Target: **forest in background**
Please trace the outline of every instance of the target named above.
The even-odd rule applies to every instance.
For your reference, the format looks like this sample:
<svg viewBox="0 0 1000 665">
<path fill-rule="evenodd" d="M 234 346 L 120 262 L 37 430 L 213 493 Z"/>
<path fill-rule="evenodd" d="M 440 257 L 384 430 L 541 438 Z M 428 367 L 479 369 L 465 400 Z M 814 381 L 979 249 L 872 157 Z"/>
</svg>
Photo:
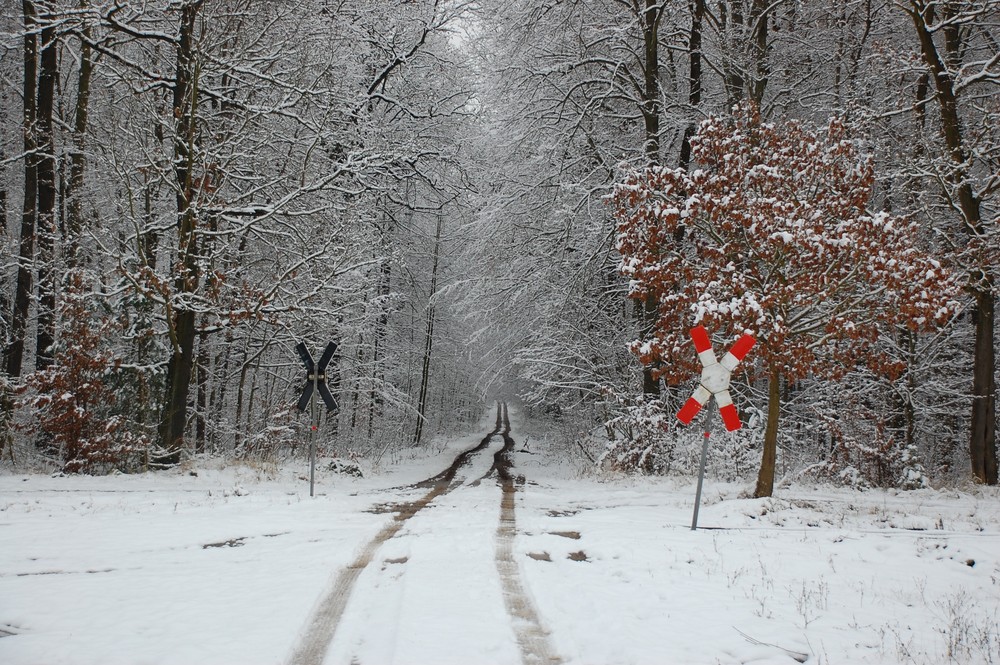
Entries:
<svg viewBox="0 0 1000 665">
<path fill-rule="evenodd" d="M 1000 160 L 1000 0 L 540 0 L 5 0 L 0 18 L 0 200 L 3 458 L 18 465 L 48 463 L 69 471 L 101 472 L 161 467 L 202 452 L 237 458 L 274 460 L 301 453 L 309 420 L 293 408 L 306 377 L 293 347 L 302 339 L 316 353 L 332 340 L 339 344 L 330 379 L 341 406 L 321 422 L 327 451 L 379 460 L 481 415 L 483 401 L 512 394 L 555 425 L 550 436 L 570 454 L 629 471 L 660 473 L 690 469 L 699 434 L 679 427 L 673 417 L 695 382 L 663 378 L 655 362 L 641 366 L 629 343 L 654 337 L 660 315 L 655 298 L 631 299 L 610 196 L 627 175 L 650 167 L 697 171 L 691 143 L 701 122 L 750 102 L 765 123 L 826 127 L 834 116 L 872 165 L 870 209 L 916 222 L 920 247 L 961 279 L 948 320 L 923 331 L 899 326 L 877 337 L 877 351 L 902 370 L 889 373 L 857 361 L 830 379 L 820 373 L 781 377 L 751 358 L 733 388 L 746 427 L 712 448 L 716 472 L 739 478 L 757 473 L 771 394 L 780 394 L 782 424 L 773 432 L 779 476 L 803 472 L 856 485 L 905 486 L 997 481 L 994 305 L 1000 249 L 997 212 Z M 717 330 L 716 344 L 726 348 L 743 330 Z M 685 253 L 683 234 L 670 247 Z"/>
</svg>

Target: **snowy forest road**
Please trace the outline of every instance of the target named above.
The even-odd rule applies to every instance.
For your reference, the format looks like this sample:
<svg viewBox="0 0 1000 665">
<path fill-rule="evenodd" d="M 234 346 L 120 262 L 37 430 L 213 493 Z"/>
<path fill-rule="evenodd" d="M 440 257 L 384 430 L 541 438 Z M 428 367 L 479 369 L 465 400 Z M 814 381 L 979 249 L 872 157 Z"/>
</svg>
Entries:
<svg viewBox="0 0 1000 665">
<path fill-rule="evenodd" d="M 435 649 L 469 649 L 469 656 L 491 652 L 501 662 L 558 663 L 562 660 L 554 656 L 513 556 L 513 543 L 516 533 L 515 498 L 517 487 L 509 456 L 513 449 L 507 405 L 498 403 L 494 429 L 476 446 L 459 454 L 445 471 L 405 489 L 428 488 L 428 492 L 417 500 L 383 505 L 376 509 L 396 513 L 394 520 L 364 544 L 354 561 L 336 575 L 328 591 L 321 597 L 289 661 L 290 665 L 321 665 L 325 662 L 366 664 L 359 652 L 388 663 L 396 650 L 405 649 L 406 656 L 433 662 Z M 497 627 L 489 618 L 497 615 L 495 606 L 479 615 L 483 605 L 495 605 L 501 601 L 512 622 Z M 412 635 L 446 635 L 445 645 L 428 642 L 397 644 Z M 500 489 L 499 512 L 490 517 L 487 507 L 496 503 L 496 489 Z M 495 570 L 484 564 L 492 539 Z M 353 594 L 358 584 L 369 586 L 367 594 Z M 393 616 L 397 626 L 378 625 Z M 443 616 L 450 625 L 444 631 L 438 624 Z M 469 515 L 482 515 L 482 519 L 468 524 Z M 434 506 L 433 514 L 417 515 Z M 481 482 L 495 477 L 496 485 Z M 509 653 L 513 640 L 518 653 Z M 513 630 L 514 636 L 499 635 Z"/>
<path fill-rule="evenodd" d="M 798 482 L 782 488 L 781 498 L 751 499 L 746 484 L 711 477 L 701 514 L 706 529 L 689 529 L 694 483 L 690 476 L 613 478 L 565 460 L 567 443 L 512 404 L 509 418 L 488 411 L 469 434 L 449 434 L 394 458 L 389 467 L 362 479 L 319 468 L 322 491 L 310 498 L 300 463 L 273 469 L 211 463 L 148 474 L 101 477 L 0 473 L 0 663 L 7 665 L 272 665 L 289 662 L 334 665 L 520 665 L 560 662 L 570 665 L 735 665 L 748 662 L 793 665 L 802 654 L 838 663 L 919 665 L 948 662 L 996 665 L 1000 633 L 1000 498 L 992 488 L 866 492 Z"/>
</svg>

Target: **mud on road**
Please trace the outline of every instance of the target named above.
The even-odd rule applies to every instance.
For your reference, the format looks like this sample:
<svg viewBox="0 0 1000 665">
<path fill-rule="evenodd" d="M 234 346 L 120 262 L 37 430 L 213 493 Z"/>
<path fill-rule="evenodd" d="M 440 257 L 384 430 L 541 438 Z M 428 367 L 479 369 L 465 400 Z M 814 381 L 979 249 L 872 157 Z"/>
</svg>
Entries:
<svg viewBox="0 0 1000 665">
<path fill-rule="evenodd" d="M 445 471 L 405 489 L 429 489 L 427 493 L 414 501 L 395 503 L 388 507 L 395 515 L 392 521 L 364 545 L 355 560 L 340 572 L 329 591 L 322 597 L 289 661 L 289 665 L 321 665 L 337 631 L 359 577 L 372 562 L 382 545 L 399 534 L 408 521 L 438 498 L 461 488 L 463 484 L 455 481 L 458 471 L 486 450 L 494 436 L 502 436 L 505 445 L 495 453 L 491 471 L 475 482 L 494 477 L 502 489 L 496 538 L 495 564 L 501 583 L 506 611 L 510 617 L 522 662 L 526 665 L 560 663 L 560 659 L 554 655 L 531 600 L 525 590 L 518 565 L 513 556 L 513 544 L 517 532 L 515 511 L 516 479 L 512 476 L 510 455 L 514 449 L 506 403 L 498 403 L 495 427 L 478 445 L 458 455 Z"/>
</svg>

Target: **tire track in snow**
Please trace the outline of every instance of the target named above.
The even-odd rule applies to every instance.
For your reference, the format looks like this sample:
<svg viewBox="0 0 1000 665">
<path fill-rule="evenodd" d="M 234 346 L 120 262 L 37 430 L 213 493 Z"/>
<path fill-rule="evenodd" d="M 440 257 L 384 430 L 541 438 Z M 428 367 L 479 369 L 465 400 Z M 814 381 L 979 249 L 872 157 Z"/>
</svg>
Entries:
<svg viewBox="0 0 1000 665">
<path fill-rule="evenodd" d="M 359 577 L 371 562 L 379 548 L 401 530 L 408 520 L 425 508 L 436 498 L 451 491 L 457 487 L 453 482 L 458 471 L 477 453 L 488 447 L 490 439 L 502 430 L 505 412 L 498 403 L 495 429 L 476 446 L 458 455 L 450 466 L 443 472 L 414 486 L 432 488 L 428 493 L 415 501 L 399 504 L 394 509 L 398 511 L 391 523 L 385 527 L 366 544 L 353 562 L 348 565 L 337 578 L 329 592 L 323 597 L 310 619 L 308 626 L 289 660 L 287 665 L 321 665 Z"/>
<path fill-rule="evenodd" d="M 503 429 L 500 433 L 504 441 L 504 447 L 495 454 L 493 469 L 497 472 L 502 490 L 500 522 L 497 532 L 496 565 L 502 583 L 504 602 L 508 613 L 511 617 L 522 661 L 526 665 L 555 665 L 563 661 L 552 650 L 547 633 L 543 629 L 536 610 L 524 587 L 518 566 L 513 555 L 513 543 L 517 530 L 516 525 L 515 502 L 516 485 L 511 469 L 512 464 L 509 455 L 513 450 L 514 442 L 509 434 L 510 428 L 506 402 L 503 406 Z"/>
</svg>

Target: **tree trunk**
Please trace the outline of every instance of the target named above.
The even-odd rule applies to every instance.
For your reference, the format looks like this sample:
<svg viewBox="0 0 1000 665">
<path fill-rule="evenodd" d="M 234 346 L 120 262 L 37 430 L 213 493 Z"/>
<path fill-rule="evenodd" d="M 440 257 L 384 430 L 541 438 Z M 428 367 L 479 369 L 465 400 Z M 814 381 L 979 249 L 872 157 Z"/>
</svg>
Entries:
<svg viewBox="0 0 1000 665">
<path fill-rule="evenodd" d="M 730 0 L 720 3 L 719 15 L 719 25 L 723 38 L 722 46 L 725 51 L 721 59 L 727 98 L 727 105 L 729 109 L 747 98 L 748 93 L 752 101 L 760 106 L 769 77 L 766 61 L 768 46 L 768 26 L 767 13 L 776 5 L 766 0 L 755 0 L 751 3 L 749 16 L 744 14 L 744 0 Z M 729 38 L 724 38 L 728 32 Z"/>
<path fill-rule="evenodd" d="M 11 425 L 11 419 L 13 411 L 12 395 L 5 375 L 0 370 L 0 461 L 9 447 L 12 463 L 13 461 L 13 433 Z M 0 339 L 5 341 L 10 339 L 9 334 L 11 325 L 10 318 L 10 303 L 7 298 L 5 289 L 0 289 Z M 5 244 L 7 231 L 7 209 L 8 193 L 5 184 L 0 191 L 0 244 Z M 0 161 L 4 160 L 5 156 L 4 150 L 0 149 Z"/>
<path fill-rule="evenodd" d="M 429 373 L 432 353 L 435 317 L 435 305 L 434 300 L 437 290 L 437 282 L 443 221 L 443 214 L 438 214 L 434 245 L 431 280 L 426 318 L 425 342 L 421 370 L 421 377 L 418 404 L 418 413 L 414 444 L 420 444 L 422 436 L 427 405 L 427 396 L 429 384 Z"/>
<path fill-rule="evenodd" d="M 381 266 L 378 294 L 378 306 L 380 310 L 375 323 L 373 356 L 372 363 L 372 382 L 369 395 L 368 438 L 372 439 L 374 432 L 374 425 L 378 409 L 382 402 L 378 390 L 378 386 L 384 378 L 384 371 L 382 365 L 382 349 L 384 345 L 388 326 L 388 301 L 391 285 L 391 264 L 387 258 Z"/>
<path fill-rule="evenodd" d="M 37 223 L 37 213 L 38 157 L 36 153 L 37 50 L 36 21 L 34 5 L 30 0 L 23 0 L 24 39 L 23 52 L 24 69 L 23 96 L 24 191 L 22 218 L 20 232 L 18 265 L 11 322 L 10 339 L 4 354 L 4 369 L 11 379 L 19 378 L 22 372 L 24 352 L 24 344 L 33 285 L 32 267 Z"/>
<path fill-rule="evenodd" d="M 645 0 L 645 6 L 639 18 L 643 39 L 644 54 L 643 71 L 644 76 L 641 108 L 644 124 L 644 151 L 648 166 L 660 165 L 660 122 L 661 110 L 658 49 L 658 29 L 662 10 L 657 0 Z M 656 298 L 650 293 L 637 308 L 640 321 L 640 339 L 645 340 L 651 336 L 658 317 L 658 308 Z M 656 375 L 658 367 L 654 365 L 643 365 L 642 372 L 643 394 L 648 398 L 657 398 L 660 394 L 659 380 Z"/>
<path fill-rule="evenodd" d="M 754 0 L 751 12 L 751 25 L 753 32 L 749 37 L 751 41 L 750 46 L 751 58 L 754 69 L 753 83 L 750 93 L 753 101 L 759 108 L 762 104 L 764 94 L 769 78 L 767 64 L 768 38 L 768 17 L 765 12 L 770 11 L 773 7 L 770 0 Z"/>
<path fill-rule="evenodd" d="M 768 410 L 763 447 L 762 461 L 754 494 L 755 498 L 769 497 L 773 495 L 776 464 L 777 437 L 780 411 L 780 373 L 777 366 L 771 366 L 768 391 Z"/>
<path fill-rule="evenodd" d="M 82 29 L 80 52 L 80 63 L 73 133 L 73 146 L 70 158 L 70 175 L 66 194 L 67 220 L 65 254 L 67 267 L 71 268 L 79 266 L 79 238 L 83 229 L 82 194 L 86 163 L 85 154 L 86 136 L 93 65 L 91 48 L 89 44 L 90 30 L 87 24 Z"/>
<path fill-rule="evenodd" d="M 208 400 L 209 390 L 210 364 L 211 360 L 209 353 L 208 334 L 202 330 L 198 335 L 198 360 L 196 365 L 197 379 L 195 438 L 195 452 L 200 453 L 205 452 L 206 448 L 207 417 L 209 408 Z"/>
<path fill-rule="evenodd" d="M 726 0 L 720 3 L 719 12 L 720 31 L 723 37 L 722 46 L 725 51 L 722 55 L 722 66 L 727 97 L 727 108 L 731 109 L 745 98 L 745 79 L 742 65 L 739 45 L 733 41 L 732 35 L 741 35 L 744 28 L 744 19 L 742 11 L 742 0 Z M 724 39 L 726 31 L 731 31 L 729 40 Z"/>
<path fill-rule="evenodd" d="M 244 404 L 245 386 L 250 362 L 248 351 L 244 348 L 243 356 L 237 390 L 235 413 L 232 424 L 234 430 L 233 449 L 236 454 L 243 455 L 240 449 L 243 444 L 243 438 L 241 433 L 240 422 L 244 408 Z"/>
<path fill-rule="evenodd" d="M 7 294 L 6 289 L 0 289 L 0 338 L 6 342 L 9 338 L 11 307 Z M 7 217 L 8 193 L 5 182 L 0 189 L 0 245 L 6 246 L 7 230 Z M 0 161 L 5 161 L 6 157 L 4 150 L 0 147 Z"/>
<path fill-rule="evenodd" d="M 37 172 L 38 217 L 37 221 L 38 257 L 38 282 L 39 296 L 35 367 L 39 370 L 49 366 L 53 363 L 55 336 L 55 239 L 56 166 L 53 125 L 54 99 L 58 61 L 57 57 L 58 41 L 55 26 L 54 7 L 48 2 L 43 4 L 44 12 L 40 17 L 42 25 L 37 94 L 37 129 L 39 158 Z"/>
<path fill-rule="evenodd" d="M 144 176 L 143 190 L 144 230 L 137 239 L 141 254 L 139 258 L 142 264 L 155 271 L 157 264 L 157 254 L 159 247 L 159 232 L 155 230 L 155 219 L 153 207 L 154 194 L 153 189 L 153 183 L 148 174 Z"/>
<path fill-rule="evenodd" d="M 903 406 L 903 414 L 905 430 L 905 443 L 907 447 L 916 446 L 916 409 L 913 400 L 917 390 L 916 379 L 913 371 L 907 371 L 905 376 L 906 394 Z M 914 359 L 916 355 L 916 334 L 906 329 L 906 350 L 908 361 Z"/>
<path fill-rule="evenodd" d="M 658 38 L 659 19 L 662 11 L 658 6 L 658 0 L 645 0 L 645 9 L 639 18 L 643 36 L 644 48 L 642 106 L 641 110 L 644 122 L 644 151 L 649 165 L 660 165 L 660 123 L 661 107 L 659 77 Z"/>
<path fill-rule="evenodd" d="M 995 378 L 994 333 L 995 298 L 990 290 L 976 292 L 976 302 L 974 314 L 975 330 L 975 358 L 973 383 L 972 427 L 970 443 L 970 454 L 973 474 L 979 481 L 991 485 L 998 485 L 998 467 L 995 426 L 995 408 L 996 383 Z"/>
<path fill-rule="evenodd" d="M 160 440 L 165 452 L 157 461 L 164 465 L 177 465 L 180 461 L 180 453 L 183 447 L 187 418 L 187 402 L 193 367 L 193 342 L 195 338 L 195 313 L 190 310 L 182 310 L 176 314 L 172 323 L 172 329 L 178 343 L 168 362 L 165 391 L 165 399 L 160 421 Z"/>
<path fill-rule="evenodd" d="M 349 427 L 352 432 L 356 429 L 359 413 L 361 408 L 362 380 L 362 374 L 364 362 L 364 353 L 365 341 L 363 331 L 359 329 L 357 341 L 354 365 L 354 380 L 352 384 L 351 395 L 351 415 Z"/>
<path fill-rule="evenodd" d="M 160 463 L 170 465 L 179 463 L 187 422 L 188 396 L 194 360 L 194 344 L 196 335 L 195 314 L 183 297 L 196 291 L 199 283 L 199 274 L 197 240 L 197 221 L 193 201 L 192 173 L 195 156 L 195 116 L 197 112 L 197 84 L 194 57 L 194 37 L 197 13 L 203 0 L 194 0 L 183 4 L 177 50 L 177 64 L 173 94 L 173 113 L 176 120 L 176 133 L 174 139 L 175 174 L 177 187 L 176 202 L 179 229 L 178 240 L 178 273 L 175 278 L 174 291 L 180 298 L 176 298 L 171 326 L 172 353 L 167 368 L 164 404 L 161 413 L 159 434 L 160 444 L 165 451 Z"/>
<path fill-rule="evenodd" d="M 233 330 L 230 326 L 226 331 L 225 339 L 214 360 L 214 366 L 220 369 L 216 372 L 219 379 L 214 385 L 210 401 L 211 406 L 210 411 L 216 423 L 223 422 L 223 411 L 225 407 L 229 382 L 229 370 L 233 353 Z M 219 445 L 218 426 L 211 440 L 213 449 Z"/>
<path fill-rule="evenodd" d="M 689 6 L 692 16 L 692 23 L 688 41 L 689 63 L 689 80 L 688 103 L 690 107 L 689 112 L 694 114 L 701 104 L 702 88 L 702 60 L 703 22 L 706 9 L 704 0 L 689 0 Z M 686 170 L 690 167 L 691 149 L 690 141 L 696 130 L 696 123 L 692 120 L 685 128 L 681 144 L 679 163 L 679 168 Z"/>
<path fill-rule="evenodd" d="M 957 30 L 945 30 L 945 59 L 939 52 L 928 25 L 933 19 L 933 4 L 929 7 L 919 0 L 911 0 L 908 12 L 912 18 L 925 62 L 930 70 L 937 94 L 943 136 L 951 164 L 944 176 L 945 180 L 954 191 L 947 194 L 950 200 L 957 200 L 966 234 L 971 238 L 983 239 L 986 234 L 982 217 L 981 200 L 973 188 L 968 172 L 967 150 L 963 140 L 955 82 L 945 61 L 957 65 L 962 48 Z M 988 264 L 970 267 L 968 289 L 975 300 L 976 313 L 975 324 L 973 396 L 970 436 L 970 455 L 973 475 L 981 482 L 992 485 L 998 484 L 995 425 L 996 397 L 994 346 L 994 297 L 991 290 L 995 282 L 994 267 Z M 951 5 L 945 5 L 946 13 Z"/>
</svg>

